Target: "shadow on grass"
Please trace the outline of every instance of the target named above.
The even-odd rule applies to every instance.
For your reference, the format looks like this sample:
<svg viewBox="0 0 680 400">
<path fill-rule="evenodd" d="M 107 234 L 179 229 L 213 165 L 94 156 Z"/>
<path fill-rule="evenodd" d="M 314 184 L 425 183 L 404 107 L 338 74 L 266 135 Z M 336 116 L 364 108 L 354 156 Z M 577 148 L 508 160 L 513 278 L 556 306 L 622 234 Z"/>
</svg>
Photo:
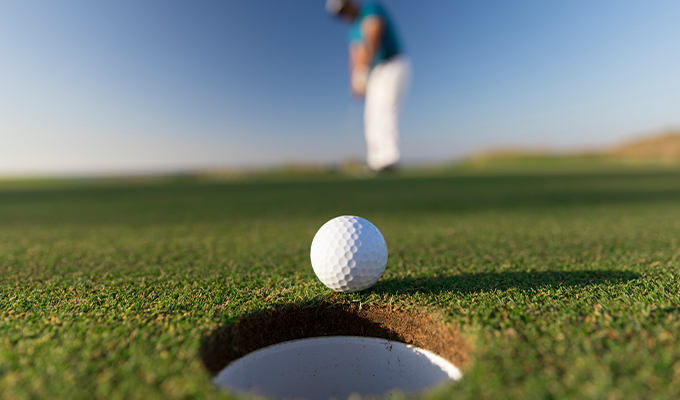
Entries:
<svg viewBox="0 0 680 400">
<path fill-rule="evenodd" d="M 312 337 L 333 336 L 359 336 L 383 338 L 422 347 L 441 355 L 458 365 L 463 365 L 467 360 L 469 348 L 458 332 L 451 327 L 442 325 L 427 313 L 414 310 L 398 310 L 385 305 L 366 305 L 362 307 L 336 302 L 340 298 L 274 305 L 239 316 L 209 334 L 202 343 L 199 353 L 204 365 L 212 374 L 216 374 L 232 361 L 256 350 L 282 342 Z M 527 290 L 546 288 L 587 286 L 623 283 L 640 278 L 639 274 L 624 271 L 600 270 L 596 271 L 549 271 L 482 273 L 418 278 L 396 278 L 381 280 L 371 291 L 375 293 L 387 293 L 402 294 L 450 292 L 459 293 L 473 293 L 512 289 Z"/>
<path fill-rule="evenodd" d="M 376 293 L 384 293 L 401 294 L 450 292 L 463 294 L 496 291 L 494 290 L 505 291 L 515 289 L 522 291 L 544 288 L 571 287 L 578 286 L 582 287 L 596 285 L 624 283 L 628 281 L 638 279 L 640 275 L 632 272 L 609 270 L 588 271 L 584 270 L 577 271 L 543 271 L 521 272 L 500 272 L 464 274 L 449 276 L 383 279 L 371 290 Z"/>
</svg>

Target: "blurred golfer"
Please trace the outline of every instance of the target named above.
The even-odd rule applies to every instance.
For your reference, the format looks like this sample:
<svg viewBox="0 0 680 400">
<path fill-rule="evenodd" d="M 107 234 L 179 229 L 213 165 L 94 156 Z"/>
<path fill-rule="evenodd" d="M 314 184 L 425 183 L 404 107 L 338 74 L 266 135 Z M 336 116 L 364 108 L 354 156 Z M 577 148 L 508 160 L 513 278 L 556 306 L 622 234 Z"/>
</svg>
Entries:
<svg viewBox="0 0 680 400">
<path fill-rule="evenodd" d="M 400 159 L 399 140 L 399 114 L 403 99 L 410 80 L 411 69 L 409 60 L 405 57 L 394 25 L 383 7 L 373 2 L 358 3 L 352 0 L 327 0 L 326 7 L 330 14 L 350 23 L 349 36 L 349 63 L 351 92 L 358 98 L 365 98 L 364 128 L 367 145 L 367 163 L 370 168 L 376 171 L 394 168 Z"/>
</svg>

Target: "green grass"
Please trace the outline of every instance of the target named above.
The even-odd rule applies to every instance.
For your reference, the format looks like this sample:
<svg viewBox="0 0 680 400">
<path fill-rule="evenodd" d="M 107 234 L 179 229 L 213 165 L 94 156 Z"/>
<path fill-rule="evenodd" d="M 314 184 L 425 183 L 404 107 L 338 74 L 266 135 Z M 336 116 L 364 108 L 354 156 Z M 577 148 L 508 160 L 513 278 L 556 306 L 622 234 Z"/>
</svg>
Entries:
<svg viewBox="0 0 680 400">
<path fill-rule="evenodd" d="M 471 398 L 671 398 L 680 397 L 680 245 L 680 172 L 654 172 L 544 175 L 404 176 L 367 180 L 334 177 L 273 182 L 56 185 L 52 187 L 6 186 L 0 191 L 0 398 L 221 398 L 201 364 L 199 347 L 207 335 L 236 317 L 274 305 L 320 301 L 372 302 L 438 309 L 446 320 L 458 326 L 474 347 L 463 381 L 429 396 Z M 363 293 L 334 297 L 314 276 L 307 253 L 314 233 L 325 221 L 340 214 L 357 214 L 379 226 L 391 250 L 387 270 L 378 285 Z"/>
<path fill-rule="evenodd" d="M 476 156 L 445 166 L 439 166 L 431 169 L 431 173 L 460 174 L 471 175 L 480 174 L 515 175 L 519 174 L 534 175 L 571 174 L 614 173 L 647 173 L 680 172 L 680 160 L 674 160 L 666 158 L 642 158 L 620 157 L 605 154 L 591 153 L 580 154 L 540 152 L 530 153 L 521 151 L 514 154 L 510 152 Z"/>
</svg>

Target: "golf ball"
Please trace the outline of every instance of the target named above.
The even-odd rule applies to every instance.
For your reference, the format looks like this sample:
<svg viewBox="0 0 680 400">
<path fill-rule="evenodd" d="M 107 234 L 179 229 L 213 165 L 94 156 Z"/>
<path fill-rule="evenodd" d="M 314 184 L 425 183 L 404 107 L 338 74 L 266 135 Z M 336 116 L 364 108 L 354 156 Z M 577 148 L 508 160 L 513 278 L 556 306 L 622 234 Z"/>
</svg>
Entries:
<svg viewBox="0 0 680 400">
<path fill-rule="evenodd" d="M 374 285 L 384 272 L 388 256 L 387 246 L 381 232 L 370 222 L 360 217 L 354 216 L 339 216 L 325 223 L 317 232 L 312 242 L 310 255 L 314 272 L 324 285 L 335 291 L 348 293 L 364 290 Z"/>
</svg>

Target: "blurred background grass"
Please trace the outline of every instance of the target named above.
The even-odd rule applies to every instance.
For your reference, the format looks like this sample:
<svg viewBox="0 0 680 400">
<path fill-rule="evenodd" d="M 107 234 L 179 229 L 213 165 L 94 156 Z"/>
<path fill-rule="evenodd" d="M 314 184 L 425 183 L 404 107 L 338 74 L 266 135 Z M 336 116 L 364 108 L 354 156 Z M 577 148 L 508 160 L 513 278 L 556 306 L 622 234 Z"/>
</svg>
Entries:
<svg viewBox="0 0 680 400">
<path fill-rule="evenodd" d="M 571 170 L 480 168 L 473 172 L 459 168 L 413 169 L 371 179 L 337 172 L 309 174 L 298 171 L 276 171 L 228 182 L 200 176 L 180 176 L 4 182 L 0 191 L 0 387 L 3 398 L 166 398 L 223 397 L 212 386 L 199 358 L 199 347 L 207 335 L 238 316 L 276 305 L 319 301 L 390 304 L 405 308 L 429 308 L 460 329 L 475 349 L 462 381 L 430 396 L 447 398 L 673 398 L 680 395 L 680 282 L 680 248 L 680 171 L 673 165 L 659 164 L 642 168 L 601 169 L 582 166 Z M 314 234 L 325 221 L 340 214 L 358 214 L 374 222 L 384 234 L 391 254 L 384 277 L 374 288 L 358 294 L 335 296 L 315 279 L 307 254 Z M 524 166 L 526 157 L 512 159 Z"/>
</svg>

